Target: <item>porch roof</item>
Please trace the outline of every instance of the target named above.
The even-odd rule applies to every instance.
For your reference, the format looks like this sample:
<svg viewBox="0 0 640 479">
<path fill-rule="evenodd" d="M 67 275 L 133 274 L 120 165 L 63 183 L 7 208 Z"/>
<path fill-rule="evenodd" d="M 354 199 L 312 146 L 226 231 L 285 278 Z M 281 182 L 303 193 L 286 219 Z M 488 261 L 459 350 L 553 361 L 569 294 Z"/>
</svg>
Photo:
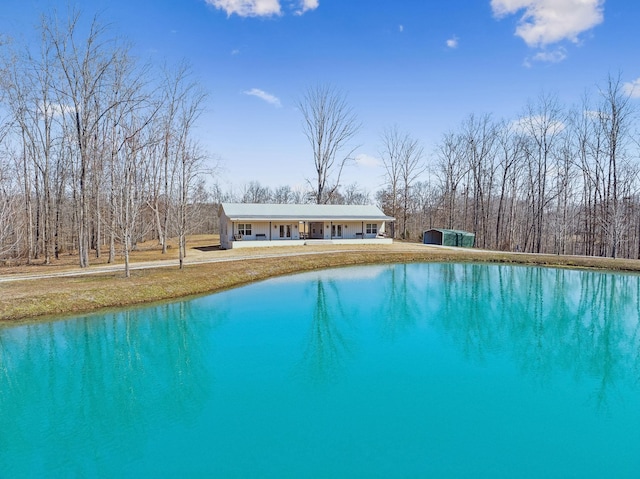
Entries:
<svg viewBox="0 0 640 479">
<path fill-rule="evenodd" d="M 377 207 L 372 205 L 328 205 L 306 204 L 262 204 L 240 203 L 221 203 L 220 216 L 224 215 L 232 221 L 272 221 L 276 220 L 283 221 L 394 221 L 394 218 L 386 215 Z"/>
</svg>

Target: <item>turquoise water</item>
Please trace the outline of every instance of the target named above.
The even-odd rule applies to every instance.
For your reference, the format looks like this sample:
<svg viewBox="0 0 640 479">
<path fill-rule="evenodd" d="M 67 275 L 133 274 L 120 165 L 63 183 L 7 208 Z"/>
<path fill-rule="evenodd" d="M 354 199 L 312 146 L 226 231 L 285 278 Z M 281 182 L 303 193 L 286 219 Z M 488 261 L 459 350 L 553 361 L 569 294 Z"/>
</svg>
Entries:
<svg viewBox="0 0 640 479">
<path fill-rule="evenodd" d="M 636 276 L 537 268 L 483 265 L 415 264 L 346 268 L 279 278 L 187 302 L 0 329 L 0 478 L 31 477 L 457 477 L 490 478 L 640 477 L 640 278 Z"/>
</svg>

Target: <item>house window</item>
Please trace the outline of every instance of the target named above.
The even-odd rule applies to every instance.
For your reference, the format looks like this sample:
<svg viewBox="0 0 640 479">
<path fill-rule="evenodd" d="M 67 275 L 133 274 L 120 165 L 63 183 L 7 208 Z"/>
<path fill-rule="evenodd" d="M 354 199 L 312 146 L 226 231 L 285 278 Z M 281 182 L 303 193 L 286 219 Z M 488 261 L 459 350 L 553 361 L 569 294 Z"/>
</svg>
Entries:
<svg viewBox="0 0 640 479">
<path fill-rule="evenodd" d="M 252 228 L 251 224 L 238 224 L 238 234 L 243 235 L 250 236 L 252 233 Z"/>
<path fill-rule="evenodd" d="M 375 224 L 366 224 L 366 233 L 369 234 L 377 234 L 377 229 L 378 225 L 374 223 Z"/>
</svg>

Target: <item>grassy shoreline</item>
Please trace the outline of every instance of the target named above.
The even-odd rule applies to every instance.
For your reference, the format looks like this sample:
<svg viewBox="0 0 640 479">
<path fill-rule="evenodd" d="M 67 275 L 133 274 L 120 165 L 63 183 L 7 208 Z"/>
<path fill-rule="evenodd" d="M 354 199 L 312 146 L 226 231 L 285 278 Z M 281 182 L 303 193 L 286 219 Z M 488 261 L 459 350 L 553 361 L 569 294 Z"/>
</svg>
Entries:
<svg viewBox="0 0 640 479">
<path fill-rule="evenodd" d="M 62 318 L 66 316 L 116 308 L 173 300 L 217 292 L 273 277 L 320 269 L 355 265 L 424 262 L 480 262 L 560 267 L 566 268 L 607 270 L 622 272 L 640 272 L 640 261 L 589 257 L 523 254 L 461 249 L 438 249 L 429 247 L 393 245 L 387 248 L 377 247 L 359 247 L 344 251 L 344 247 L 327 248 L 314 255 L 303 249 L 292 251 L 282 248 L 280 252 L 288 256 L 261 257 L 255 253 L 230 257 L 222 263 L 189 264 L 181 272 L 178 267 L 136 270 L 129 279 L 124 279 L 121 271 L 89 275 L 23 280 L 0 284 L 0 324 L 13 324 Z"/>
</svg>

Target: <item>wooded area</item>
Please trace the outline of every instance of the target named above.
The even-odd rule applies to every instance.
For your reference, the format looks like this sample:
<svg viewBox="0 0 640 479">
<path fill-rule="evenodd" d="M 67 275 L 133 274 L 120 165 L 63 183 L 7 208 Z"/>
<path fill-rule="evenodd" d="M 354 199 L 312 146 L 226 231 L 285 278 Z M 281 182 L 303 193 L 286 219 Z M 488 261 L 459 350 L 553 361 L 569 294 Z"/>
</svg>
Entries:
<svg viewBox="0 0 640 479">
<path fill-rule="evenodd" d="M 476 234 L 476 245 L 482 248 L 540 253 L 573 254 L 633 258 L 640 258 L 640 216 L 638 134 L 636 118 L 629 93 L 625 91 L 619 77 L 610 76 L 592 96 L 586 95 L 580 105 L 569 109 L 561 106 L 555 96 L 544 94 L 525 108 L 521 117 L 511 121 L 495 121 L 489 116 L 470 115 L 457 130 L 443 135 L 434 158 L 430 184 L 415 184 L 416 201 L 412 211 L 417 221 L 413 230 L 417 233 L 422 225 L 468 230 Z"/>
<path fill-rule="evenodd" d="M 114 260 L 117 250 L 124 256 L 127 276 L 129 253 L 138 240 L 152 234 L 166 248 L 166 237 L 178 236 L 181 261 L 184 254 L 184 239 L 204 195 L 202 173 L 206 156 L 193 136 L 194 125 L 201 112 L 206 95 L 193 79 L 188 66 L 153 68 L 138 61 L 130 54 L 130 47 L 95 18 L 87 24 L 76 11 L 63 21 L 54 14 L 43 16 L 39 31 L 41 43 L 37 47 L 4 43 L 0 75 L 0 97 L 5 115 L 0 121 L 1 140 L 0 168 L 0 257 L 24 258 L 29 262 L 41 259 L 45 264 L 67 252 L 78 255 L 80 267 L 88 267 L 91 253 L 100 256 L 102 247 L 108 245 L 109 263 Z"/>
<path fill-rule="evenodd" d="M 158 67 L 145 64 L 132 56 L 130 46 L 95 18 L 88 24 L 74 11 L 64 21 L 54 14 L 42 17 L 38 46 L 14 44 L 5 38 L 0 45 L 0 258 L 49 263 L 62 254 L 76 254 L 81 268 L 106 250 L 111 263 L 121 253 L 128 268 L 128 254 L 140 240 L 156 239 L 166 251 L 167 238 L 177 237 L 182 261 L 187 233 L 216 232 L 216 207 L 221 201 L 295 203 L 379 204 L 385 213 L 395 217 L 394 237 L 418 241 L 426 228 L 439 227 L 466 230 L 476 234 L 476 246 L 495 250 L 640 258 L 640 190 L 637 119 L 631 100 L 619 77 L 611 76 L 573 108 L 562 106 L 554 95 L 544 94 L 528 104 L 517 119 L 498 120 L 489 115 L 470 114 L 455 130 L 444 133 L 433 151 L 427 153 L 421 141 L 393 125 L 381 133 L 379 156 L 384 168 L 384 188 L 372 194 L 355 185 L 340 185 L 340 176 L 356 149 L 350 144 L 361 125 L 343 93 L 330 86 L 311 87 L 298 103 L 302 116 L 302 130 L 312 145 L 316 176 L 303 191 L 285 185 L 272 189 L 254 180 L 237 193 L 205 181 L 210 155 L 200 147 L 193 131 L 207 97 L 186 64 Z"/>
</svg>

